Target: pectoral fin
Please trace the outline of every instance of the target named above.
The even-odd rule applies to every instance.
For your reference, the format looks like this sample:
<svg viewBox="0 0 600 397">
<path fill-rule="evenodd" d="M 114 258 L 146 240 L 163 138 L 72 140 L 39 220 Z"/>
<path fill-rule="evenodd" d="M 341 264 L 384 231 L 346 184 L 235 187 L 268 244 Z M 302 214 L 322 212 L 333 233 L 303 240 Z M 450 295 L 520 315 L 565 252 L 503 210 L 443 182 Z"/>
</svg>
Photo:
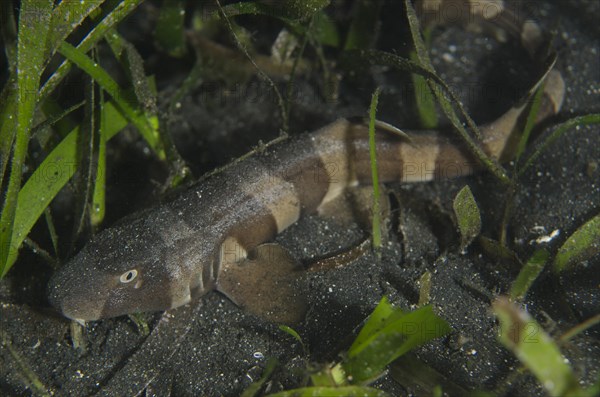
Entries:
<svg viewBox="0 0 600 397">
<path fill-rule="evenodd" d="M 287 251 L 278 244 L 268 243 L 259 246 L 249 252 L 247 257 L 237 261 L 223 261 L 217 283 L 217 289 L 239 306 L 254 314 L 273 322 L 293 324 L 301 321 L 304 317 L 306 310 L 306 304 L 305 297 L 300 288 L 298 278 L 301 273 L 302 268 L 290 255 Z"/>
<path fill-rule="evenodd" d="M 370 230 L 373 222 L 373 209 L 374 199 L 372 186 L 358 186 L 356 187 L 347 188 L 345 192 L 329 202 L 324 204 L 319 207 L 318 212 L 320 216 L 332 219 L 342 225 L 347 225 L 357 222 L 359 226 L 365 230 Z M 380 184 L 379 188 L 381 193 L 379 200 L 379 205 L 382 219 L 387 219 L 390 212 L 390 202 L 384 186 Z"/>
</svg>

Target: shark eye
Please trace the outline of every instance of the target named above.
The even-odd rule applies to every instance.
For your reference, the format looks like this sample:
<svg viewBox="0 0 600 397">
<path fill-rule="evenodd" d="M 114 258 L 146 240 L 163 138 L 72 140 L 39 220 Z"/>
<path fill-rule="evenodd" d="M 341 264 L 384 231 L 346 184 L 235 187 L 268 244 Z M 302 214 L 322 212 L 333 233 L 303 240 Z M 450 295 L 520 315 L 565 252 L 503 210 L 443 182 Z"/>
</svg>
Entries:
<svg viewBox="0 0 600 397">
<path fill-rule="evenodd" d="M 128 283 L 132 281 L 136 278 L 138 274 L 137 270 L 133 269 L 127 271 L 120 276 L 120 279 L 121 283 Z"/>
</svg>

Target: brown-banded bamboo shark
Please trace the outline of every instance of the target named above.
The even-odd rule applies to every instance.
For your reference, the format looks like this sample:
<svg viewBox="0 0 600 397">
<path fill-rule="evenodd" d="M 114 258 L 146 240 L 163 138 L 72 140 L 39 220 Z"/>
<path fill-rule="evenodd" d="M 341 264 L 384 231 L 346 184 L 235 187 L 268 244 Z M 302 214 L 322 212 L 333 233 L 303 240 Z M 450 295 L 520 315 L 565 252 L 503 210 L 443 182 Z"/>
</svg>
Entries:
<svg viewBox="0 0 600 397">
<path fill-rule="evenodd" d="M 55 273 L 49 284 L 49 301 L 68 318 L 79 320 L 94 320 L 138 312 L 164 310 L 180 306 L 212 290 L 220 291 L 241 307 L 276 322 L 295 322 L 303 316 L 305 305 L 301 292 L 294 287 L 294 280 L 302 269 L 285 249 L 268 241 L 308 213 L 322 213 L 350 187 L 372 183 L 367 126 L 341 119 L 314 132 L 296 136 L 257 152 L 196 184 L 171 201 L 128 218 L 116 226 L 100 232 L 69 262 Z M 470 152 L 454 140 L 435 131 L 412 133 L 409 140 L 386 132 L 377 133 L 376 146 L 379 176 L 382 182 L 420 182 L 469 174 L 477 163 Z M 486 154 L 497 159 L 501 157 L 514 130 L 518 127 L 527 104 L 523 101 L 492 123 L 480 127 L 482 138 L 481 145 Z M 539 121 L 558 112 L 564 96 L 564 83 L 559 72 L 551 70 L 546 77 L 542 106 L 538 114 Z"/>
</svg>

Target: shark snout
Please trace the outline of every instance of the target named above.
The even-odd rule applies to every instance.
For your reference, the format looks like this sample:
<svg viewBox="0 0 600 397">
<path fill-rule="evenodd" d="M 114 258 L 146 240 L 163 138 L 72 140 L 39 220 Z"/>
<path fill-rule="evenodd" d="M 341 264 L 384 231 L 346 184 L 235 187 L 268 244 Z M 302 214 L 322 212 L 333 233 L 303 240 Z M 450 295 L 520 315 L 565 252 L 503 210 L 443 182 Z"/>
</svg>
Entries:
<svg viewBox="0 0 600 397">
<path fill-rule="evenodd" d="M 100 318 L 104 305 L 105 298 L 87 286 L 76 282 L 63 271 L 66 269 L 61 269 L 54 274 L 49 281 L 47 288 L 47 292 L 48 300 L 52 307 L 68 318 L 79 321 L 92 321 Z"/>
</svg>

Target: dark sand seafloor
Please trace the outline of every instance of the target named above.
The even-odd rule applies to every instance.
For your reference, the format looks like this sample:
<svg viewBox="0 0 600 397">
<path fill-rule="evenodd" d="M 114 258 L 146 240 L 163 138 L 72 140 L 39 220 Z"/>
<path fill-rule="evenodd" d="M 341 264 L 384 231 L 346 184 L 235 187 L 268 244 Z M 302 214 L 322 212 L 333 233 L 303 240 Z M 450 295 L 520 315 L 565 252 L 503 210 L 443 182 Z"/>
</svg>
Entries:
<svg viewBox="0 0 600 397">
<path fill-rule="evenodd" d="M 452 199 L 465 184 L 470 186 L 483 215 L 483 235 L 497 238 L 506 190 L 487 173 L 423 184 L 388 186 L 395 199 L 387 223 L 389 236 L 379 260 L 370 251 L 339 269 L 307 275 L 309 312 L 304 322 L 296 327 L 308 349 L 307 357 L 299 343 L 273 325 L 244 312 L 219 293 L 210 293 L 191 305 L 167 313 L 145 314 L 151 330 L 160 322 L 161 330 L 145 338 L 130 318 L 124 317 L 88 323 L 84 331 L 85 347 L 78 349 L 72 347 L 68 322 L 51 312 L 43 291 L 51 271 L 27 249 L 6 279 L 0 280 L 0 328 L 24 363 L 54 395 L 131 395 L 139 391 L 139 383 L 152 379 L 146 395 L 166 396 L 236 396 L 260 377 L 269 357 L 280 361 L 268 385 L 271 392 L 300 386 L 307 360 L 318 364 L 334 361 L 339 353 L 348 348 L 358 328 L 384 294 L 402 309 L 415 309 L 419 295 L 419 279 L 426 270 L 432 273 L 431 303 L 436 313 L 450 323 L 453 333 L 415 350 L 412 359 L 423 361 L 442 376 L 434 383 L 425 386 L 407 381 L 400 384 L 391 371 L 373 384 L 393 395 L 428 395 L 440 381 L 444 390 L 498 390 L 513 396 L 545 395 L 542 387 L 528 373 L 516 374 L 521 363 L 497 341 L 497 322 L 489 307 L 494 297 L 507 292 L 518 270 L 492 259 L 475 244 L 461 253 L 451 217 Z M 524 259 L 543 246 L 553 253 L 577 228 L 600 211 L 600 130 L 599 126 L 572 129 L 547 149 L 521 179 L 509 228 L 510 246 Z M 178 148 L 198 176 L 278 136 L 280 121 L 273 93 L 256 77 L 250 81 L 258 95 L 249 95 L 246 87 L 210 92 L 200 87 L 184 98 L 169 126 Z M 498 86 L 516 84 L 528 60 L 513 56 L 512 48 L 452 27 L 436 31 L 432 52 L 435 67 L 460 96 L 476 121 L 487 122 L 507 109 L 512 98 L 490 95 Z M 561 2 L 532 8 L 541 26 L 556 30 L 557 68 L 562 72 L 567 88 L 563 109 L 556 122 L 600 109 L 600 28 L 600 9 L 596 2 Z M 399 126 L 415 126 L 415 113 L 404 104 L 410 100 L 396 71 L 373 67 L 369 83 L 343 82 L 338 100 L 326 102 L 314 82 L 300 76 L 290 122 L 292 134 L 317 128 L 339 117 L 365 115 L 374 86 L 383 86 L 378 117 Z M 554 336 L 600 312 L 600 258 L 596 256 L 558 280 L 547 268 L 534 285 L 525 302 L 526 310 Z M 115 177 L 109 178 L 108 207 L 110 221 L 160 199 L 154 182 L 164 178 L 164 169 L 147 155 L 147 150 L 134 132 L 126 132 L 110 143 L 109 152 Z M 276 238 L 302 263 L 356 245 L 369 235 L 357 225 L 343 226 L 331 220 L 308 215 Z M 600 330 L 597 326 L 572 339 L 561 349 L 583 385 L 591 385 L 600 375 Z M 0 347 L 0 395 L 31 395 L 21 368 L 6 346 Z M 535 240 L 556 230 L 560 233 L 547 244 Z M 173 89 L 166 84 L 158 98 L 168 98 Z M 55 203 L 56 217 L 68 207 Z M 538 141 L 552 130 L 551 126 L 539 134 Z M 511 66 L 497 70 L 500 59 Z M 381 35 L 398 34 L 383 28 Z"/>
</svg>

